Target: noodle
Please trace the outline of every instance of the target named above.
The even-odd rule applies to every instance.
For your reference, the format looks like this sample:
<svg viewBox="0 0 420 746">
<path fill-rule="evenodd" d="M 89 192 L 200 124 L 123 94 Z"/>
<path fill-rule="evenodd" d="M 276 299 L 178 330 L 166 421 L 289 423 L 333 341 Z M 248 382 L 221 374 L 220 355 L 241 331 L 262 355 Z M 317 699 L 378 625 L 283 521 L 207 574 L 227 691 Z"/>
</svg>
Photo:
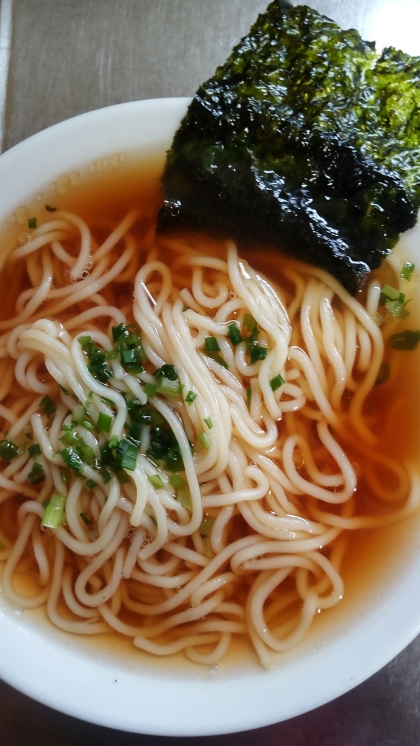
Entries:
<svg viewBox="0 0 420 746">
<path fill-rule="evenodd" d="M 226 655 L 236 635 L 250 640 L 263 666 L 272 666 L 272 654 L 290 649 L 304 638 L 318 612 L 338 604 L 345 590 L 341 574 L 346 532 L 390 524 L 413 513 L 420 503 L 420 483 L 412 468 L 377 453 L 377 424 L 365 405 L 379 375 L 385 347 L 376 319 L 381 285 L 374 277 L 365 294 L 365 305 L 349 295 L 328 273 L 284 258 L 274 285 L 239 256 L 235 244 L 200 246 L 196 239 L 156 239 L 136 209 L 106 233 L 64 209 L 38 227 L 11 251 L 8 264 L 27 277 L 0 328 L 0 416 L 4 422 L 0 484 L 0 560 L 4 561 L 2 588 L 10 602 L 29 609 L 45 604 L 50 622 L 67 632 L 94 635 L 112 630 L 133 639 L 134 645 L 159 657 L 181 651 L 194 662 L 212 666 Z M 32 595 L 18 592 L 20 574 L 32 574 L 35 589 Z M 366 491 L 379 507 L 368 515 L 358 495 Z M 45 518 L 54 507 L 59 518 Z"/>
</svg>

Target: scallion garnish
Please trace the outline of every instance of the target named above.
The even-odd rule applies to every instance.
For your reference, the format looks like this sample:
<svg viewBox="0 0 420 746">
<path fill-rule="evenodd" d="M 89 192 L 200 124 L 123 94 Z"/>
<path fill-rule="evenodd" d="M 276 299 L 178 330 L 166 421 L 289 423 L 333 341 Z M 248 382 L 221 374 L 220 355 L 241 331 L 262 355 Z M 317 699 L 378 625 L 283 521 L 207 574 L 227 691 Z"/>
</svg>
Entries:
<svg viewBox="0 0 420 746">
<path fill-rule="evenodd" d="M 118 445 L 119 441 L 118 437 L 115 435 L 113 435 L 109 441 L 108 445 L 111 450 L 115 449 Z"/>
<path fill-rule="evenodd" d="M 187 404 L 191 405 L 197 397 L 197 394 L 190 390 L 187 394 L 185 401 Z"/>
<path fill-rule="evenodd" d="M 76 445 L 81 442 L 80 436 L 76 433 L 70 430 L 66 430 L 62 436 L 60 436 L 59 440 L 63 445 L 67 447 Z"/>
<path fill-rule="evenodd" d="M 60 452 L 64 462 L 69 469 L 78 472 L 82 469 L 83 464 L 82 460 L 76 451 L 73 448 L 69 447 L 64 449 Z"/>
<path fill-rule="evenodd" d="M 203 536 L 209 536 L 211 533 L 214 523 L 214 519 L 208 516 L 205 516 L 199 528 L 199 533 Z"/>
<path fill-rule="evenodd" d="M 402 268 L 401 270 L 400 277 L 407 280 L 410 280 L 413 273 L 415 269 L 415 265 L 414 264 L 410 262 L 406 262 Z"/>
<path fill-rule="evenodd" d="M 37 226 L 37 221 L 36 217 L 33 217 L 28 219 L 28 228 L 31 229 L 35 229 Z"/>
<path fill-rule="evenodd" d="M 213 428 L 213 424 L 211 418 L 204 418 L 204 422 L 205 422 L 209 430 Z"/>
<path fill-rule="evenodd" d="M 381 288 L 381 292 L 385 299 L 392 301 L 398 301 L 403 304 L 406 296 L 397 289 L 389 285 L 385 285 Z"/>
<path fill-rule="evenodd" d="M 5 439 L 0 441 L 0 459 L 7 463 L 11 461 L 19 455 L 20 450 L 16 444 L 11 441 Z"/>
<path fill-rule="evenodd" d="M 153 486 L 158 489 L 166 488 L 165 487 L 164 483 L 160 475 L 156 474 L 148 476 L 148 479 Z"/>
<path fill-rule="evenodd" d="M 228 369 L 228 365 L 225 361 L 220 354 L 220 348 L 218 343 L 215 337 L 210 336 L 205 338 L 204 342 L 204 346 L 206 354 L 218 363 L 224 367 Z"/>
<path fill-rule="evenodd" d="M 144 386 L 144 392 L 149 398 L 153 398 L 154 397 L 156 392 L 157 386 L 154 385 L 150 383 L 146 383 Z"/>
<path fill-rule="evenodd" d="M 48 417 L 51 417 L 52 415 L 56 410 L 56 405 L 50 397 L 48 394 L 41 399 L 40 406 Z"/>
<path fill-rule="evenodd" d="M 207 449 L 210 448 L 211 444 L 211 440 L 207 433 L 203 432 L 198 436 L 198 438 L 203 446 L 203 447 Z"/>
<path fill-rule="evenodd" d="M 136 467 L 138 452 L 138 448 L 133 443 L 126 439 L 121 439 L 116 447 L 115 452 L 116 463 L 123 469 L 134 471 Z"/>
<path fill-rule="evenodd" d="M 102 383 L 106 383 L 109 378 L 113 376 L 113 370 L 107 363 L 107 354 L 96 345 L 95 345 L 90 336 L 86 335 L 78 337 L 78 340 L 84 352 L 86 353 L 89 363 L 87 367 L 90 373 L 98 380 Z"/>
<path fill-rule="evenodd" d="M 242 341 L 242 336 L 239 329 L 236 325 L 236 324 L 233 323 L 229 325 L 227 335 L 233 346 L 235 346 L 241 343 Z"/>
<path fill-rule="evenodd" d="M 390 366 L 388 362 L 384 361 L 383 361 L 380 366 L 380 367 L 377 378 L 376 377 L 375 385 L 380 385 L 385 383 L 389 380 L 390 374 Z"/>
<path fill-rule="evenodd" d="M 243 326 L 250 332 L 251 332 L 257 327 L 257 323 L 253 316 L 250 314 L 244 314 L 243 321 Z"/>
<path fill-rule="evenodd" d="M 173 474 L 170 478 L 169 480 L 169 484 L 175 489 L 181 489 L 185 487 L 186 483 L 184 479 L 177 474 Z"/>
<path fill-rule="evenodd" d="M 85 487 L 86 485 L 87 489 L 92 490 L 97 486 L 97 482 L 91 479 L 87 479 L 85 482 Z"/>
<path fill-rule="evenodd" d="M 96 430 L 105 432 L 109 434 L 111 427 L 113 418 L 105 413 L 100 412 L 98 418 L 96 426 Z"/>
<path fill-rule="evenodd" d="M 157 388 L 157 392 L 168 397 L 176 397 L 180 395 L 181 391 L 181 386 L 179 380 L 172 380 L 165 377 L 161 377 L 159 385 Z"/>
<path fill-rule="evenodd" d="M 407 309 L 407 306 L 410 300 L 406 302 L 402 302 L 399 300 L 392 301 L 386 299 L 385 304 L 387 310 L 392 316 L 396 318 L 400 318 L 404 319 L 408 317 L 409 313 Z"/>
<path fill-rule="evenodd" d="M 205 350 L 207 353 L 210 352 L 220 352 L 220 348 L 218 343 L 215 337 L 211 336 L 205 338 L 204 343 Z"/>
<path fill-rule="evenodd" d="M 130 423 L 128 430 L 128 438 L 137 448 L 140 444 L 141 440 L 141 425 L 138 421 L 134 421 Z"/>
<path fill-rule="evenodd" d="M 260 346 L 256 342 L 250 346 L 250 352 L 251 364 L 255 364 L 256 362 L 264 360 L 268 353 L 268 348 Z"/>
<path fill-rule="evenodd" d="M 285 382 L 285 381 L 280 374 L 271 379 L 270 381 L 270 385 L 273 392 L 275 391 L 282 386 Z"/>
<path fill-rule="evenodd" d="M 100 473 L 101 473 L 102 480 L 104 485 L 106 485 L 112 478 L 111 473 L 106 469 L 102 469 Z"/>
<path fill-rule="evenodd" d="M 91 521 L 89 520 L 85 514 L 85 513 L 82 512 L 78 515 L 80 515 L 80 517 L 86 525 L 91 525 Z"/>
<path fill-rule="evenodd" d="M 177 491 L 176 499 L 179 503 L 190 512 L 192 512 L 192 500 L 190 492 L 188 488 L 182 488 Z"/>
<path fill-rule="evenodd" d="M 56 529 L 60 526 L 63 520 L 65 503 L 66 499 L 64 495 L 57 494 L 53 494 L 50 499 L 48 504 L 45 509 L 44 515 L 41 522 L 42 526 L 47 528 Z"/>
<path fill-rule="evenodd" d="M 28 475 L 28 480 L 30 484 L 34 486 L 41 483 L 45 480 L 45 473 L 42 464 L 35 462 L 33 465 L 31 470 Z"/>
<path fill-rule="evenodd" d="M 159 380 L 163 378 L 173 381 L 178 381 L 179 379 L 177 371 L 174 365 L 169 364 L 165 364 L 158 369 L 153 374 L 156 379 Z"/>
<path fill-rule="evenodd" d="M 57 209 L 58 208 L 45 204 L 45 209 L 50 212 L 55 212 Z"/>
<path fill-rule="evenodd" d="M 251 403 L 251 400 L 252 392 L 251 388 L 247 388 L 246 391 L 246 396 L 247 406 L 249 407 Z"/>
<path fill-rule="evenodd" d="M 416 348 L 420 340 L 420 330 L 406 330 L 394 334 L 389 337 L 389 343 L 391 347 L 397 350 L 401 350 L 412 351 Z"/>
</svg>

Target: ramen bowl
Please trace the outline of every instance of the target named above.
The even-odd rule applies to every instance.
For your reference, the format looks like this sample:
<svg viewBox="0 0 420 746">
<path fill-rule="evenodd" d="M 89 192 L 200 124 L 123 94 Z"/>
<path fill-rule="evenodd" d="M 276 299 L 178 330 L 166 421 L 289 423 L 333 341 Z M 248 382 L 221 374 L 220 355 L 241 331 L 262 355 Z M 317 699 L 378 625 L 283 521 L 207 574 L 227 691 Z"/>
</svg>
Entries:
<svg viewBox="0 0 420 746">
<path fill-rule="evenodd" d="M 385 665 L 413 639 L 420 629 L 420 519 L 416 516 L 379 532 L 367 532 L 349 561 L 352 567 L 343 600 L 335 610 L 320 615 L 306 639 L 295 650 L 276 656 L 270 669 L 264 671 L 247 645 L 238 644 L 231 655 L 218 666 L 201 666 L 176 659 L 156 660 L 124 641 L 105 636 L 98 640 L 80 638 L 53 628 L 42 611 L 26 611 L 13 606 L 0 594 L 0 675 L 3 680 L 34 699 L 77 718 L 121 730 L 168 736 L 210 735 L 240 731 L 279 722 L 318 707 L 351 689 Z M 153 160 L 161 169 L 174 133 L 186 109 L 188 99 L 171 99 L 128 103 L 85 114 L 45 130 L 0 156 L 0 222 L 5 235 L 24 225 L 38 205 L 78 186 L 85 179 L 118 177 L 120 164 Z M 408 258 L 419 258 L 417 228 L 404 238 Z M 413 356 L 414 365 L 420 366 L 417 354 Z"/>
</svg>

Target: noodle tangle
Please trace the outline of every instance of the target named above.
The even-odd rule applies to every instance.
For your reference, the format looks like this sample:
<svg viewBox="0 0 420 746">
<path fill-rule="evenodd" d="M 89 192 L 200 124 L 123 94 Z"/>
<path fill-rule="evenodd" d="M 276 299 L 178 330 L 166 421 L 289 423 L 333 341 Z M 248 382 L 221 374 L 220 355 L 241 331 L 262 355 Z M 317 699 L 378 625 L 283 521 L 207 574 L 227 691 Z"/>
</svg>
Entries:
<svg viewBox="0 0 420 746">
<path fill-rule="evenodd" d="M 5 314 L 0 323 L 0 415 L 3 425 L 0 484 L 0 559 L 3 563 L 2 588 L 9 601 L 26 610 L 44 604 L 51 622 L 66 632 L 93 635 L 113 631 L 131 638 L 138 648 L 158 656 L 183 652 L 191 661 L 209 666 L 220 662 L 237 636 L 250 640 L 263 666 L 271 667 L 274 654 L 292 648 L 304 638 L 318 612 L 338 604 L 345 591 L 340 573 L 349 531 L 385 525 L 415 512 L 420 500 L 420 485 L 411 468 L 380 456 L 375 419 L 364 412 L 383 360 L 383 337 L 375 319 L 380 295 L 373 279 L 364 305 L 347 293 L 328 273 L 283 258 L 276 268 L 276 283 L 270 282 L 239 256 L 234 243 L 201 246 L 194 240 L 157 240 L 139 211 L 133 211 L 107 232 L 71 213 L 58 210 L 12 250 L 7 263 L 24 279 L 18 293 L 5 300 Z M 371 515 L 360 509 L 358 495 L 367 491 L 378 507 Z M 21 583 L 31 576 L 29 591 Z"/>
</svg>

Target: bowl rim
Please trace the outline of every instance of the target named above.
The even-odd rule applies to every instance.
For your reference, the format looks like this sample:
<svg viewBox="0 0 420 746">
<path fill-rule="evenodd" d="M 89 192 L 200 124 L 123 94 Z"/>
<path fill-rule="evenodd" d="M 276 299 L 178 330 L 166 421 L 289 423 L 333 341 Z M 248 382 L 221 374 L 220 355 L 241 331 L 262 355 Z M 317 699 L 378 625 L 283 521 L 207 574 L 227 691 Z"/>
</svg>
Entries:
<svg viewBox="0 0 420 746">
<path fill-rule="evenodd" d="M 304 657 L 266 672 L 254 667 L 217 678 L 206 676 L 192 677 L 162 670 L 142 672 L 118 663 L 111 665 L 95 655 L 87 655 L 59 635 L 51 634 L 29 621 L 0 596 L 0 675 L 3 680 L 27 695 L 59 711 L 100 725 L 127 731 L 164 736 L 187 736 L 216 735 L 266 726 L 304 713 L 339 696 L 371 676 L 402 650 L 420 632 L 420 609 L 416 601 L 420 593 L 420 555 L 415 557 L 407 572 L 389 596 L 344 635 Z M 116 105 L 77 116 L 38 133 L 0 155 L 0 185 L 8 184 L 0 192 L 0 222 L 4 221 L 19 205 L 65 172 L 85 167 L 95 159 L 123 151 L 146 153 L 154 149 L 167 149 L 190 100 L 186 97 L 149 100 Z"/>
</svg>

